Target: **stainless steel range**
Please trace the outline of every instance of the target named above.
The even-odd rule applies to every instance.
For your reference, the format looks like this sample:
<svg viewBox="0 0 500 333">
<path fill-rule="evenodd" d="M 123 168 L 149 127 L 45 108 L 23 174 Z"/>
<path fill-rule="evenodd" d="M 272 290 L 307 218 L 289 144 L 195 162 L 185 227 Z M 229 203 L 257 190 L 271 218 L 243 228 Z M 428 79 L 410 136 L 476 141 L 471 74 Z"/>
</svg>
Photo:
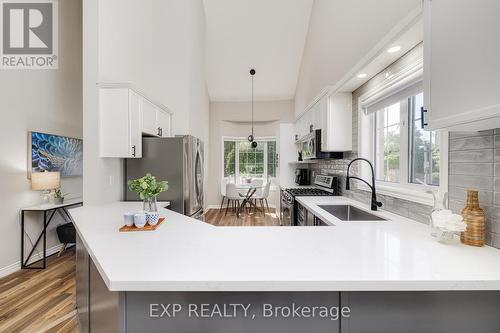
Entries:
<svg viewBox="0 0 500 333">
<path fill-rule="evenodd" d="M 337 177 L 325 175 L 316 175 L 314 182 L 315 187 L 300 187 L 284 189 L 281 190 L 281 201 L 280 220 L 282 226 L 301 226 L 305 225 L 304 214 L 300 214 L 299 207 L 294 197 L 301 196 L 339 196 L 337 182 Z"/>
</svg>

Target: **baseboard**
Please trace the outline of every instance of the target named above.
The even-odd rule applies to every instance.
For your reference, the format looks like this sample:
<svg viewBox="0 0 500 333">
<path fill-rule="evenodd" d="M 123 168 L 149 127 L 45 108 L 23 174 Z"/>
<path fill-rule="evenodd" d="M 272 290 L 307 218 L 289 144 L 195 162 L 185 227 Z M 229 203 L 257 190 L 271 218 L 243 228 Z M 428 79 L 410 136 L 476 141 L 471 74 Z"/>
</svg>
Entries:
<svg viewBox="0 0 500 333">
<path fill-rule="evenodd" d="M 4 277 L 21 269 L 21 262 L 19 261 L 12 264 L 2 268 L 0 268 L 0 278 Z M 56 253 L 61 249 L 61 243 L 50 248 L 48 248 L 46 253 L 47 257 Z M 35 252 L 32 256 L 32 258 L 31 262 L 34 262 L 43 259 L 43 253 L 39 253 L 41 254 Z"/>
</svg>

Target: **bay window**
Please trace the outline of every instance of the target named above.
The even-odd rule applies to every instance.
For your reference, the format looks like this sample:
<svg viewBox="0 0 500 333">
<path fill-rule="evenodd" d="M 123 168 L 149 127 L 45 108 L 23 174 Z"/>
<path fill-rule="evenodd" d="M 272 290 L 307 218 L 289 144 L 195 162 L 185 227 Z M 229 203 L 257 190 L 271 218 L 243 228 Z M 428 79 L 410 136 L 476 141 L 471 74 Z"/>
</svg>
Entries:
<svg viewBox="0 0 500 333">
<path fill-rule="evenodd" d="M 273 138 L 256 139 L 257 144 L 256 148 L 251 147 L 251 143 L 245 138 L 223 138 L 223 167 L 224 169 L 223 173 L 225 181 L 233 182 L 239 184 L 243 183 L 248 179 L 262 179 L 265 183 L 276 176 L 276 140 Z"/>
</svg>

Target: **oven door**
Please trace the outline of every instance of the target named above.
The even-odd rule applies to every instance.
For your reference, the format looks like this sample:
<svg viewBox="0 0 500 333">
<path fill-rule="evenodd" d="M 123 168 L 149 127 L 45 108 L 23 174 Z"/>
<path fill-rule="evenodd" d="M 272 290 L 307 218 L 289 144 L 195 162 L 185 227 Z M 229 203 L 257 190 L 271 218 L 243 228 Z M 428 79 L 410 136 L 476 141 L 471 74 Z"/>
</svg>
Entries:
<svg viewBox="0 0 500 333">
<path fill-rule="evenodd" d="M 280 219 L 280 225 L 283 226 L 292 226 L 293 224 L 293 213 L 294 215 L 293 208 L 293 203 L 290 203 L 282 194 L 281 196 Z"/>
<path fill-rule="evenodd" d="M 307 215 L 306 217 L 307 211 L 301 204 L 297 202 L 296 205 L 296 214 L 297 220 L 296 225 L 299 226 L 306 226 L 307 224 L 307 219 L 306 221 Z"/>
</svg>

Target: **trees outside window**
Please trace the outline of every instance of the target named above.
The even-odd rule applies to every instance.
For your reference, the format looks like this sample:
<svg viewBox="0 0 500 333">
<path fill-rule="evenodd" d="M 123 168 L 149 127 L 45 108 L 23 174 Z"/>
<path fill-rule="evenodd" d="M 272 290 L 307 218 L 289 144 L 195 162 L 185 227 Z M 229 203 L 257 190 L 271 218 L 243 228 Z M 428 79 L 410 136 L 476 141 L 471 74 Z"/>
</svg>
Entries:
<svg viewBox="0 0 500 333">
<path fill-rule="evenodd" d="M 236 139 L 224 138 L 223 142 L 224 150 L 224 178 L 232 182 L 239 183 L 243 183 L 245 179 L 262 179 L 266 181 L 276 177 L 276 142 L 274 139 L 270 140 L 262 140 L 256 139 L 257 147 L 253 148 L 248 140 L 244 139 Z"/>
</svg>

